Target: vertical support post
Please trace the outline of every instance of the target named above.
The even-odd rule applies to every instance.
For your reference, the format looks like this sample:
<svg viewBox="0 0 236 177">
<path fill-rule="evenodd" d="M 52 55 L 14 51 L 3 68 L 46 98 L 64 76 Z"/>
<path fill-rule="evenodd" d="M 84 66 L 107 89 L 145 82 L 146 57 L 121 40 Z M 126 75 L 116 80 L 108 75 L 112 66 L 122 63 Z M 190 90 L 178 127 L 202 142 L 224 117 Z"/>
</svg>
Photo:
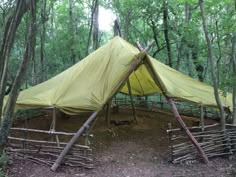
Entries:
<svg viewBox="0 0 236 177">
<path fill-rule="evenodd" d="M 53 110 L 53 114 L 52 127 L 52 132 L 55 132 L 56 128 L 56 109 L 54 106 Z M 55 135 L 56 140 L 58 148 L 59 146 L 60 148 L 60 144 L 58 135 Z"/>
<path fill-rule="evenodd" d="M 105 118 L 107 125 L 108 128 L 110 128 L 110 120 L 111 122 L 110 117 L 111 108 L 111 104 L 112 100 L 111 102 L 112 99 L 108 101 L 106 108 L 106 113 Z"/>
<path fill-rule="evenodd" d="M 161 108 L 163 111 L 163 106 L 164 102 L 163 101 L 161 93 L 160 95 L 160 102 Z"/>
<path fill-rule="evenodd" d="M 200 105 L 200 116 L 201 114 L 200 120 L 200 124 L 202 132 L 204 131 L 204 112 L 203 105 Z"/>
<path fill-rule="evenodd" d="M 72 138 L 66 145 L 62 152 L 60 154 L 55 162 L 51 168 L 52 171 L 56 171 L 56 170 L 59 166 L 67 153 L 84 131 L 96 117 L 98 113 L 99 112 L 94 112 L 83 125 L 76 133 Z"/>
<path fill-rule="evenodd" d="M 89 144 L 89 130 L 87 126 L 85 130 L 84 129 L 85 134 L 84 132 L 85 137 L 85 141 L 84 142 L 87 147 Z"/>
<path fill-rule="evenodd" d="M 197 141 L 191 133 L 184 122 L 183 121 L 178 111 L 174 102 L 171 98 L 166 95 L 165 96 L 170 106 L 172 111 L 174 114 L 176 119 L 182 128 L 183 128 L 187 135 L 190 140 L 196 148 L 202 157 L 205 163 L 209 163 L 207 155 L 205 153 Z"/>
<path fill-rule="evenodd" d="M 131 101 L 132 109 L 134 120 L 137 124 L 138 123 L 137 120 L 136 112 L 135 105 L 134 105 L 132 93 L 131 88 L 130 81 L 128 77 L 127 84 L 128 88 Z"/>
<path fill-rule="evenodd" d="M 173 154 L 173 149 L 172 136 L 172 124 L 170 123 L 168 123 L 168 130 L 169 128 L 170 132 L 168 132 L 169 137 L 169 141 L 171 150 L 171 161 L 175 160 L 174 159 Z"/>
</svg>

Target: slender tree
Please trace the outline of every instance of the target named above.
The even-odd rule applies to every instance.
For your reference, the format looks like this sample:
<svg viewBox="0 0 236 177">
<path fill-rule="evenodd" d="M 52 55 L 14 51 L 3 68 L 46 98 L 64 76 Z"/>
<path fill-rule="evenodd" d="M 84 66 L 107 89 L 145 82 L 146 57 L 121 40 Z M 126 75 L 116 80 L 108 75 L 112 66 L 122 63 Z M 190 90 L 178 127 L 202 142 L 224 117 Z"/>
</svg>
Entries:
<svg viewBox="0 0 236 177">
<path fill-rule="evenodd" d="M 48 19 L 46 10 L 47 4 L 47 0 L 42 0 L 41 12 L 41 16 L 42 26 L 40 34 L 40 60 L 41 70 L 40 74 L 41 72 L 41 77 L 40 81 L 42 82 L 46 80 L 47 76 L 46 78 L 46 74 L 45 57 L 45 45 L 46 29 L 46 23 Z"/>
<path fill-rule="evenodd" d="M 163 0 L 163 22 L 164 28 L 163 33 L 164 31 L 164 36 L 166 44 L 167 52 L 167 63 L 166 61 L 167 65 L 170 65 L 168 66 L 172 67 L 172 62 L 171 49 L 169 37 L 168 19 L 168 0 Z"/>
<path fill-rule="evenodd" d="M 76 60 L 75 57 L 76 59 L 75 50 L 74 52 L 75 36 L 75 24 L 76 22 L 74 20 L 74 10 L 73 12 L 74 6 L 74 2 L 73 0 L 69 0 L 69 16 L 70 22 L 69 26 L 70 30 L 69 29 L 71 36 L 70 34 L 71 44 L 71 49 L 70 47 L 71 54 L 71 58 L 72 64 L 75 64 Z"/>
<path fill-rule="evenodd" d="M 99 36 L 99 24 L 98 20 L 99 10 L 99 0 L 95 0 L 94 12 L 93 19 L 93 50 L 96 50 L 99 46 L 99 38 L 98 40 Z"/>
<path fill-rule="evenodd" d="M 232 99 L 233 103 L 233 124 L 236 124 L 236 33 L 235 33 L 232 39 L 232 51 L 231 56 L 232 60 L 230 61 L 232 61 L 233 71 L 233 101 Z"/>
<path fill-rule="evenodd" d="M 12 15 L 9 16 L 4 27 L 4 31 L 1 43 L 0 54 L 0 118 L 2 115 L 2 113 L 3 99 L 5 95 L 6 86 L 7 80 L 7 73 L 9 60 L 11 51 L 15 37 L 16 31 L 22 19 L 22 18 L 27 11 L 29 7 L 29 1 L 25 1 L 17 0 L 16 2 L 14 12 L 13 10 Z"/>
<path fill-rule="evenodd" d="M 89 50 L 90 46 L 91 38 L 94 25 L 94 19 L 96 8 L 96 4 L 97 0 L 93 0 L 92 2 L 91 11 L 91 17 L 89 27 L 89 32 L 87 41 L 86 52 L 86 57 L 89 53 Z"/>
<path fill-rule="evenodd" d="M 207 44 L 208 52 L 208 58 L 210 63 L 211 69 L 211 75 L 213 83 L 215 99 L 216 99 L 216 102 L 220 111 L 221 119 L 221 123 L 222 129 L 225 129 L 225 114 L 223 106 L 221 102 L 220 96 L 219 95 L 218 86 L 218 82 L 217 80 L 215 67 L 214 60 L 214 56 L 212 47 L 212 43 L 209 36 L 208 30 L 206 24 L 206 17 L 205 13 L 204 4 L 203 0 L 199 0 L 199 4 L 201 13 L 203 29 L 205 36 Z"/>
<path fill-rule="evenodd" d="M 21 64 L 18 70 L 14 80 L 13 84 L 8 100 L 6 104 L 5 110 L 3 114 L 3 118 L 1 126 L 0 135 L 0 157 L 2 153 L 6 144 L 10 128 L 12 126 L 13 118 L 13 114 L 15 106 L 16 101 L 19 93 L 21 84 L 24 76 L 26 72 L 26 69 L 30 60 L 32 56 L 35 44 L 36 34 L 35 36 L 36 30 L 36 4 L 37 0 L 29 0 L 29 4 L 21 3 L 24 1 L 19 0 L 16 5 L 16 12 L 23 12 L 21 11 L 27 12 L 23 9 L 30 9 L 30 16 L 31 22 L 29 23 L 27 41 L 24 53 Z M 16 14 L 11 18 L 11 21 L 15 19 L 18 13 L 14 13 Z M 10 23 L 14 23 L 14 20 L 13 22 Z M 25 6 L 28 5 L 28 7 Z"/>
</svg>

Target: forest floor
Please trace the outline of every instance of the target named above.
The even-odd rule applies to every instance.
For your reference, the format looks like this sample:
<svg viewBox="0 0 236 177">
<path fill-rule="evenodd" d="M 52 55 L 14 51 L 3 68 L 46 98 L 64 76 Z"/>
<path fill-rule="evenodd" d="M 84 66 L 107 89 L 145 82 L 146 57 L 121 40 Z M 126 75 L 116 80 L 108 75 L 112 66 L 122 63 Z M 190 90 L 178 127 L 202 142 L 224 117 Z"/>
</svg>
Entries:
<svg viewBox="0 0 236 177">
<path fill-rule="evenodd" d="M 117 126 L 113 126 L 113 133 L 107 129 L 103 116 L 99 116 L 97 121 L 92 131 L 93 137 L 91 146 L 93 150 L 94 164 L 94 169 L 73 168 L 64 166 L 59 167 L 57 172 L 50 171 L 50 167 L 33 163 L 25 160 L 16 160 L 10 165 L 7 172 L 9 177 L 236 177 L 236 156 L 221 158 L 214 158 L 210 159 L 210 163 L 207 165 L 202 162 L 197 162 L 189 164 L 172 164 L 170 161 L 170 154 L 168 140 L 168 136 L 166 132 L 167 125 L 170 121 L 176 127 L 175 119 L 172 116 L 160 113 L 140 112 L 139 110 L 138 115 L 138 124 L 123 125 Z M 74 130 L 78 129 L 78 123 L 76 126 L 75 122 L 84 121 L 84 118 L 72 117 L 66 121 L 64 120 L 58 121 L 58 127 L 65 128 L 72 126 Z M 129 115 L 120 113 L 118 114 L 113 114 L 111 119 L 121 119 L 125 120 L 133 118 L 132 117 L 130 112 Z M 40 125 L 40 119 L 35 119 L 32 124 L 36 126 Z M 190 120 L 184 120 L 188 125 L 192 125 Z"/>
</svg>

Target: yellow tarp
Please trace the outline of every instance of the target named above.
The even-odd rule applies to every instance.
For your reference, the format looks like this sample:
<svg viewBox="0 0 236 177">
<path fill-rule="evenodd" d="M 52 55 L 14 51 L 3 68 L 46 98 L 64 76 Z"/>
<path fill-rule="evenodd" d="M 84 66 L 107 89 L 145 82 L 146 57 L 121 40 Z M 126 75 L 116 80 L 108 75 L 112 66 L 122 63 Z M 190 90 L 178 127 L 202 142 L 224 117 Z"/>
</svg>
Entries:
<svg viewBox="0 0 236 177">
<path fill-rule="evenodd" d="M 180 100 L 185 100 L 193 102 L 207 106 L 216 107 L 217 105 L 215 99 L 213 87 L 206 84 L 198 81 L 173 69 L 166 65 L 149 56 L 147 58 L 150 62 L 155 71 L 156 76 L 157 75 L 164 87 L 163 89 L 168 96 Z M 138 95 L 145 95 L 158 92 L 161 93 L 160 88 L 156 86 L 155 82 L 149 74 L 148 70 L 147 70 L 146 66 L 142 65 L 141 67 L 130 76 L 130 81 L 132 88 L 132 93 Z M 224 107 L 229 107 L 232 111 L 232 93 L 227 93 L 225 98 L 220 90 L 220 95 L 221 101 Z M 128 94 L 128 88 L 126 84 L 125 86 L 121 91 Z"/>
<path fill-rule="evenodd" d="M 137 48 L 136 48 L 121 38 L 116 37 L 75 65 L 49 80 L 38 85 L 20 92 L 16 105 L 16 109 L 23 109 L 37 107 L 56 107 L 69 114 L 76 114 L 85 111 L 94 111 L 101 110 L 107 102 L 118 90 L 121 83 L 127 74 L 131 66 L 133 61 L 139 57 L 143 57 Z M 212 87 L 197 81 L 161 63 L 147 55 L 146 54 L 142 60 L 149 60 L 156 74 L 164 85 L 165 92 L 171 97 L 186 100 L 205 105 L 212 106 L 216 106 L 216 104 Z M 143 64 L 138 67 L 138 69 L 129 76 L 132 89 L 132 93 L 136 95 L 144 95 L 161 92 L 160 86 L 155 83 L 149 72 L 147 65 Z M 227 94 L 227 99 L 222 97 L 222 101 L 225 106 L 232 108 L 232 94 Z M 120 91 L 125 93 L 129 93 L 126 84 Z"/>
</svg>

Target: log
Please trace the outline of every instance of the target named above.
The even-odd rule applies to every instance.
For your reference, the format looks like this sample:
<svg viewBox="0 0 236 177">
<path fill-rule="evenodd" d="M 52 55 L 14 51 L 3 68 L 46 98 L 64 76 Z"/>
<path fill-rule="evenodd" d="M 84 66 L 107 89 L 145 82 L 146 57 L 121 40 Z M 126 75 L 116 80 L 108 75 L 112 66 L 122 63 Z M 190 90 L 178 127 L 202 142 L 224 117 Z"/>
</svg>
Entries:
<svg viewBox="0 0 236 177">
<path fill-rule="evenodd" d="M 72 146 L 81 135 L 84 131 L 89 125 L 96 117 L 98 113 L 99 112 L 94 112 L 83 125 L 77 132 L 66 146 L 63 150 L 59 156 L 56 161 L 51 168 L 52 171 L 56 171 L 56 170 L 61 163 L 63 159 L 68 152 Z"/>
</svg>

